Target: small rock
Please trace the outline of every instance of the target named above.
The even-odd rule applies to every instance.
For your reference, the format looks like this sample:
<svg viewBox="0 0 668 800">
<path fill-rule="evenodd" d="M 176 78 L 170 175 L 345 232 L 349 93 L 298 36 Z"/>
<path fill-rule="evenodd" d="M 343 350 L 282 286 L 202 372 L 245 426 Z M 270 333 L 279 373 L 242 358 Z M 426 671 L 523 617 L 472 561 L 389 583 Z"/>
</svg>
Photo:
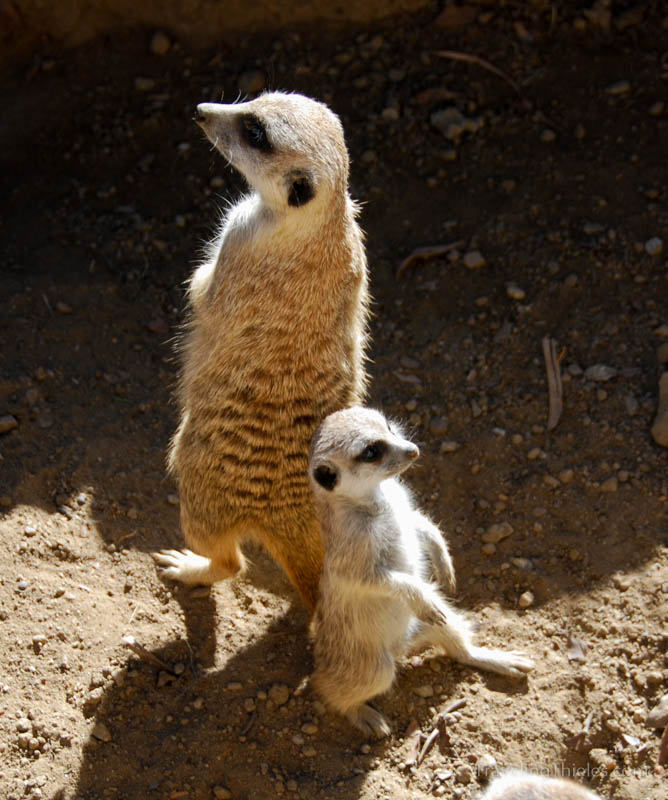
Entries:
<svg viewBox="0 0 668 800">
<path fill-rule="evenodd" d="M 429 684 L 413 688 L 413 693 L 422 698 L 432 697 L 434 693 L 433 686 Z"/>
<path fill-rule="evenodd" d="M 663 115 L 665 109 L 665 105 L 663 101 L 655 101 L 649 109 L 649 114 L 655 117 L 659 117 Z"/>
<path fill-rule="evenodd" d="M 16 730 L 20 733 L 24 733 L 30 731 L 32 727 L 30 720 L 26 718 L 20 718 L 16 724 Z"/>
<path fill-rule="evenodd" d="M 519 301 L 524 300 L 526 296 L 525 291 L 515 284 L 509 284 L 506 289 L 507 296 L 512 299 Z"/>
<path fill-rule="evenodd" d="M 480 252 L 476 250 L 477 251 L 470 251 L 465 254 L 463 258 L 463 262 L 468 269 L 478 269 L 484 266 L 486 262 L 484 257 Z"/>
<path fill-rule="evenodd" d="M 525 609 L 531 607 L 535 601 L 535 597 L 531 591 L 528 590 L 521 594 L 518 600 L 518 607 L 521 609 Z"/>
<path fill-rule="evenodd" d="M 440 444 L 439 452 L 442 454 L 455 452 L 458 449 L 459 445 L 457 442 L 450 440 L 445 440 Z"/>
<path fill-rule="evenodd" d="M 615 377 L 619 373 L 615 368 L 602 364 L 596 364 L 586 369 L 584 375 L 587 380 L 598 382 L 605 382 Z"/>
<path fill-rule="evenodd" d="M 179 496 L 176 494 L 171 494 L 167 495 L 167 503 L 171 505 L 178 505 L 179 503 Z"/>
<path fill-rule="evenodd" d="M 532 461 L 538 459 L 545 458 L 545 454 L 543 450 L 537 447 L 530 450 L 527 454 L 527 458 Z"/>
<path fill-rule="evenodd" d="M 182 662 L 178 662 L 174 664 L 173 669 L 174 674 L 178 676 L 183 674 L 185 671 L 185 664 Z"/>
<path fill-rule="evenodd" d="M 632 583 L 632 578 L 626 575 L 620 574 L 616 574 L 612 576 L 612 581 L 616 588 L 621 591 L 627 591 L 631 587 Z"/>
<path fill-rule="evenodd" d="M 290 694 L 290 690 L 288 686 L 281 684 L 274 684 L 269 690 L 269 698 L 278 706 L 284 705 L 289 700 Z"/>
<path fill-rule="evenodd" d="M 306 722 L 301 727 L 302 732 L 308 735 L 315 735 L 318 731 L 318 727 L 315 723 L 311 722 Z"/>
<path fill-rule="evenodd" d="M 556 138 L 556 134 L 552 129 L 546 129 L 542 131 L 540 138 L 543 143 L 549 143 L 553 142 Z"/>
<path fill-rule="evenodd" d="M 0 434 L 7 433 L 18 427 L 18 422 L 14 416 L 10 415 L 0 416 Z"/>
<path fill-rule="evenodd" d="M 484 543 L 490 543 L 495 544 L 508 537 L 512 534 L 514 529 L 506 520 L 504 522 L 492 524 L 482 536 L 481 538 Z"/>
<path fill-rule="evenodd" d="M 171 48 L 171 42 L 168 36 L 163 31 L 156 31 L 151 38 L 150 47 L 150 51 L 153 55 L 162 56 L 166 55 Z"/>
<path fill-rule="evenodd" d="M 465 784 L 469 784 L 473 781 L 474 775 L 472 767 L 466 764 L 458 768 L 455 774 L 455 779 L 457 783 Z"/>
<path fill-rule="evenodd" d="M 564 484 L 570 483 L 574 478 L 574 471 L 571 469 L 564 469 L 559 473 L 558 477 L 560 482 Z"/>
<path fill-rule="evenodd" d="M 145 92 L 152 91 L 155 87 L 155 80 L 151 78 L 141 77 L 136 77 L 134 81 L 134 86 L 137 91 Z"/>
<path fill-rule="evenodd" d="M 242 94 L 254 95 L 259 93 L 265 89 L 267 84 L 267 78 L 265 73 L 259 69 L 245 70 L 240 76 L 238 83 L 239 89 Z"/>
<path fill-rule="evenodd" d="M 651 256 L 658 256 L 662 254 L 663 250 L 663 242 L 661 238 L 657 237 L 653 237 L 645 242 L 644 247 L 647 254 Z"/>
<path fill-rule="evenodd" d="M 100 741 L 108 743 L 112 740 L 112 736 L 107 726 L 102 722 L 97 722 L 93 728 L 92 732 L 92 736 Z"/>
<path fill-rule="evenodd" d="M 484 780 L 488 780 L 495 771 L 497 767 L 497 763 L 495 758 L 491 754 L 485 753 L 479 757 L 476 763 L 476 769 L 478 776 Z"/>
<path fill-rule="evenodd" d="M 68 315 L 72 313 L 72 307 L 68 304 L 62 301 L 58 301 L 55 307 L 58 312 L 64 315 Z"/>
<path fill-rule="evenodd" d="M 617 476 L 611 476 L 602 482 L 600 486 L 600 490 L 604 492 L 616 492 L 618 488 L 618 480 Z"/>
<path fill-rule="evenodd" d="M 663 728 L 668 726 L 668 694 L 665 694 L 658 704 L 648 715 L 645 723 L 648 728 Z"/>
<path fill-rule="evenodd" d="M 631 86 L 628 80 L 621 80 L 609 85 L 606 89 L 606 93 L 611 95 L 616 96 L 622 95 L 627 93 L 631 90 Z"/>
<path fill-rule="evenodd" d="M 256 702 L 254 698 L 246 698 L 243 704 L 244 708 L 247 712 L 251 712 L 255 710 L 256 706 Z"/>
<path fill-rule="evenodd" d="M 441 132 L 446 138 L 456 141 L 466 132 L 470 133 L 474 133 L 482 127 L 483 123 L 483 118 L 472 119 L 465 117 L 456 107 L 450 107 L 433 113 L 430 118 L 431 124 Z"/>
<path fill-rule="evenodd" d="M 490 556 L 496 554 L 496 545 L 490 542 L 482 545 L 481 550 L 483 554 Z"/>
<path fill-rule="evenodd" d="M 213 787 L 212 791 L 214 796 L 218 800 L 231 800 L 232 796 L 232 792 L 225 787 L 218 785 Z"/>
</svg>

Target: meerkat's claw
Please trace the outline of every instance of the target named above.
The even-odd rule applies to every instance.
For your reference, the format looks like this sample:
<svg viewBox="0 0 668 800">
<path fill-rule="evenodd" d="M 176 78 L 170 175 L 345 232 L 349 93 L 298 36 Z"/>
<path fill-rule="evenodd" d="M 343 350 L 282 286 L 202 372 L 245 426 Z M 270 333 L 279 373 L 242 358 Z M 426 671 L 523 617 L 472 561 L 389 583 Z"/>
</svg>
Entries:
<svg viewBox="0 0 668 800">
<path fill-rule="evenodd" d="M 367 704 L 362 704 L 356 709 L 347 714 L 349 721 L 366 735 L 381 738 L 388 736 L 391 732 L 391 728 L 386 718 L 379 712 Z"/>
<path fill-rule="evenodd" d="M 189 550 L 185 549 L 181 551 L 175 550 L 164 550 L 150 554 L 158 565 L 162 577 L 191 585 L 202 584 L 209 584 L 213 582 L 210 578 L 211 566 L 211 560 Z"/>
</svg>

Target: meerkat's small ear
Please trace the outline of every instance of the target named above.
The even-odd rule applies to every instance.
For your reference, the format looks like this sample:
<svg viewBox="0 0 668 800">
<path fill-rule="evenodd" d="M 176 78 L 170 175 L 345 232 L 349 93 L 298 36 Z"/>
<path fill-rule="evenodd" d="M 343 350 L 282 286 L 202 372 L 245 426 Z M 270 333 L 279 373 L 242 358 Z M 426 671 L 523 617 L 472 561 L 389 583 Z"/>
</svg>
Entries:
<svg viewBox="0 0 668 800">
<path fill-rule="evenodd" d="M 314 480 L 321 486 L 328 491 L 332 491 L 338 483 L 339 477 L 338 472 L 327 465 L 323 464 L 317 466 L 313 472 Z"/>
<path fill-rule="evenodd" d="M 288 205 L 295 207 L 299 207 L 304 205 L 310 201 L 315 195 L 315 189 L 311 178 L 307 173 L 298 172 L 293 173 L 289 176 L 288 195 Z"/>
</svg>

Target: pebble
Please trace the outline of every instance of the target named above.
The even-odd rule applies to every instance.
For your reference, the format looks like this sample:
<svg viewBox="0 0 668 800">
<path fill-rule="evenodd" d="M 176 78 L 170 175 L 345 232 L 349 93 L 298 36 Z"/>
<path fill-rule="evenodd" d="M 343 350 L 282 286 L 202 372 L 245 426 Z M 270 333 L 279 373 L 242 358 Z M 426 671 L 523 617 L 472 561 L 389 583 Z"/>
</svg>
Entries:
<svg viewBox="0 0 668 800">
<path fill-rule="evenodd" d="M 622 574 L 614 574 L 612 577 L 612 582 L 619 591 L 626 591 L 630 588 L 632 584 L 632 580 L 629 576 Z"/>
<path fill-rule="evenodd" d="M 250 712 L 254 711 L 256 707 L 256 703 L 254 698 L 246 698 L 243 703 L 245 711 Z"/>
<path fill-rule="evenodd" d="M 8 433 L 18 427 L 18 422 L 14 416 L 10 415 L 4 415 L 0 417 L 0 434 Z"/>
<path fill-rule="evenodd" d="M 527 590 L 521 594 L 518 600 L 518 607 L 521 609 L 525 609 L 533 606 L 535 602 L 535 598 L 532 592 Z"/>
<path fill-rule="evenodd" d="M 473 119 L 465 117 L 457 108 L 451 107 L 433 113 L 430 118 L 431 124 L 437 129 L 447 138 L 456 142 L 465 132 L 474 133 L 482 127 L 483 123 L 482 118 Z"/>
<path fill-rule="evenodd" d="M 497 768 L 497 763 L 495 758 L 491 754 L 485 753 L 479 757 L 476 763 L 476 769 L 479 777 L 488 780 Z"/>
<path fill-rule="evenodd" d="M 366 754 L 370 753 L 371 749 L 370 744 L 366 743 L 362 745 L 360 749 L 362 754 Z"/>
<path fill-rule="evenodd" d="M 652 104 L 649 110 L 649 115 L 656 117 L 662 116 L 665 109 L 665 105 L 663 101 L 657 101 Z"/>
<path fill-rule="evenodd" d="M 470 251 L 465 254 L 463 258 L 464 265 L 469 269 L 478 269 L 484 266 L 486 262 L 484 257 L 479 251 L 475 250 L 476 251 Z"/>
<path fill-rule="evenodd" d="M 413 688 L 413 693 L 422 698 L 427 698 L 433 696 L 434 692 L 433 686 L 429 684 L 424 685 Z"/>
<path fill-rule="evenodd" d="M 259 69 L 252 69 L 243 72 L 239 78 L 238 86 L 242 94 L 257 94 L 265 89 L 267 84 L 267 78 L 265 73 Z"/>
<path fill-rule="evenodd" d="M 222 786 L 218 785 L 213 787 L 212 791 L 214 796 L 218 800 L 229 800 L 232 798 L 232 794 L 230 790 Z"/>
<path fill-rule="evenodd" d="M 485 533 L 483 533 L 481 538 L 484 543 L 490 543 L 495 544 L 508 537 L 513 533 L 513 527 L 506 521 L 499 523 L 495 523 L 490 526 Z"/>
<path fill-rule="evenodd" d="M 596 364 L 587 368 L 584 373 L 585 379 L 597 382 L 605 382 L 615 377 L 619 373 L 616 369 L 607 365 L 601 364 Z"/>
<path fill-rule="evenodd" d="M 284 705 L 289 699 L 290 695 L 290 691 L 289 687 L 283 684 L 274 684 L 269 690 L 269 699 L 273 701 L 278 706 Z"/>
<path fill-rule="evenodd" d="M 540 138 L 543 143 L 549 143 L 553 142 L 556 138 L 556 133 L 550 129 L 546 129 L 542 131 Z"/>
<path fill-rule="evenodd" d="M 559 479 L 553 476 L 548 473 L 548 474 L 543 475 L 543 480 L 545 484 L 551 488 L 556 489 L 561 485 Z"/>
<path fill-rule="evenodd" d="M 573 481 L 574 477 L 574 470 L 568 468 L 561 471 L 558 475 L 559 481 L 564 484 L 567 484 Z"/>
<path fill-rule="evenodd" d="M 509 284 L 506 289 L 506 292 L 509 298 L 520 301 L 525 299 L 526 295 L 524 290 L 515 284 Z"/>
<path fill-rule="evenodd" d="M 100 741 L 107 743 L 111 741 L 112 737 L 110 732 L 107 726 L 102 722 L 97 722 L 93 728 L 92 732 L 92 736 Z"/>
<path fill-rule="evenodd" d="M 32 727 L 30 720 L 26 718 L 20 718 L 16 724 L 16 730 L 20 733 L 24 733 L 30 731 Z"/>
<path fill-rule="evenodd" d="M 150 47 L 150 52 L 155 55 L 162 56 L 166 55 L 171 48 L 171 42 L 168 36 L 163 31 L 156 31 L 151 38 Z"/>
<path fill-rule="evenodd" d="M 315 735 L 318 731 L 318 727 L 315 723 L 311 722 L 306 722 L 301 727 L 302 732 L 308 735 Z"/>
<path fill-rule="evenodd" d="M 628 80 L 621 80 L 609 85 L 606 89 L 606 93 L 611 95 L 616 96 L 622 95 L 627 93 L 631 90 L 631 86 Z"/>
<path fill-rule="evenodd" d="M 545 453 L 541 448 L 535 447 L 530 450 L 527 454 L 527 458 L 532 461 L 538 459 L 545 458 Z"/>
<path fill-rule="evenodd" d="M 136 77 L 134 80 L 134 86 L 137 91 L 146 92 L 153 90 L 155 86 L 155 80 L 151 78 L 141 77 Z"/>
<path fill-rule="evenodd" d="M 496 554 L 496 545 L 490 542 L 482 545 L 481 550 L 483 554 L 490 556 Z"/>
<path fill-rule="evenodd" d="M 167 495 L 167 503 L 171 505 L 178 505 L 179 503 L 179 496 L 176 494 L 171 494 Z"/>
<path fill-rule="evenodd" d="M 457 442 L 450 440 L 445 440 L 440 444 L 439 452 L 442 454 L 455 452 L 458 449 L 459 445 Z"/>
<path fill-rule="evenodd" d="M 647 254 L 651 256 L 658 256 L 662 254 L 663 250 L 663 242 L 661 238 L 657 237 L 653 237 L 648 240 L 644 243 L 644 248 Z"/>
<path fill-rule="evenodd" d="M 463 784 L 469 784 L 473 781 L 474 775 L 472 767 L 469 765 L 463 765 L 456 770 L 455 777 L 456 782 Z"/>
<path fill-rule="evenodd" d="M 599 489 L 603 492 L 610 492 L 608 493 L 616 492 L 618 488 L 618 480 L 617 476 L 611 476 L 602 482 Z"/>
<path fill-rule="evenodd" d="M 72 307 L 68 304 L 62 301 L 58 301 L 55 307 L 58 312 L 64 315 L 68 315 L 72 313 Z"/>
</svg>

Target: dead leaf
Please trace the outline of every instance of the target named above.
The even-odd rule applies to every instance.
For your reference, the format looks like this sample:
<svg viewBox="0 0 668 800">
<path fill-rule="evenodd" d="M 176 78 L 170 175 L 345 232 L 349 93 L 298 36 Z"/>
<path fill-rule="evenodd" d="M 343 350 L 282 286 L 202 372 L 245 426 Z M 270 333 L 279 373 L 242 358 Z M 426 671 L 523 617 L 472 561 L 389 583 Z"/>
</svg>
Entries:
<svg viewBox="0 0 668 800">
<path fill-rule="evenodd" d="M 437 245 L 421 247 L 414 250 L 402 261 L 397 270 L 396 277 L 400 278 L 407 269 L 413 266 L 418 261 L 426 260 L 432 258 L 436 258 L 446 254 L 464 245 L 464 240 L 458 241 L 443 245 Z"/>
<path fill-rule="evenodd" d="M 579 662 L 584 663 L 586 660 L 586 654 L 588 647 L 584 641 L 569 633 L 568 636 L 568 647 L 567 656 L 569 662 Z"/>
<path fill-rule="evenodd" d="M 639 738 L 632 735 L 623 733 L 621 734 L 622 738 L 628 745 L 637 749 L 642 745 L 641 741 Z"/>
</svg>

